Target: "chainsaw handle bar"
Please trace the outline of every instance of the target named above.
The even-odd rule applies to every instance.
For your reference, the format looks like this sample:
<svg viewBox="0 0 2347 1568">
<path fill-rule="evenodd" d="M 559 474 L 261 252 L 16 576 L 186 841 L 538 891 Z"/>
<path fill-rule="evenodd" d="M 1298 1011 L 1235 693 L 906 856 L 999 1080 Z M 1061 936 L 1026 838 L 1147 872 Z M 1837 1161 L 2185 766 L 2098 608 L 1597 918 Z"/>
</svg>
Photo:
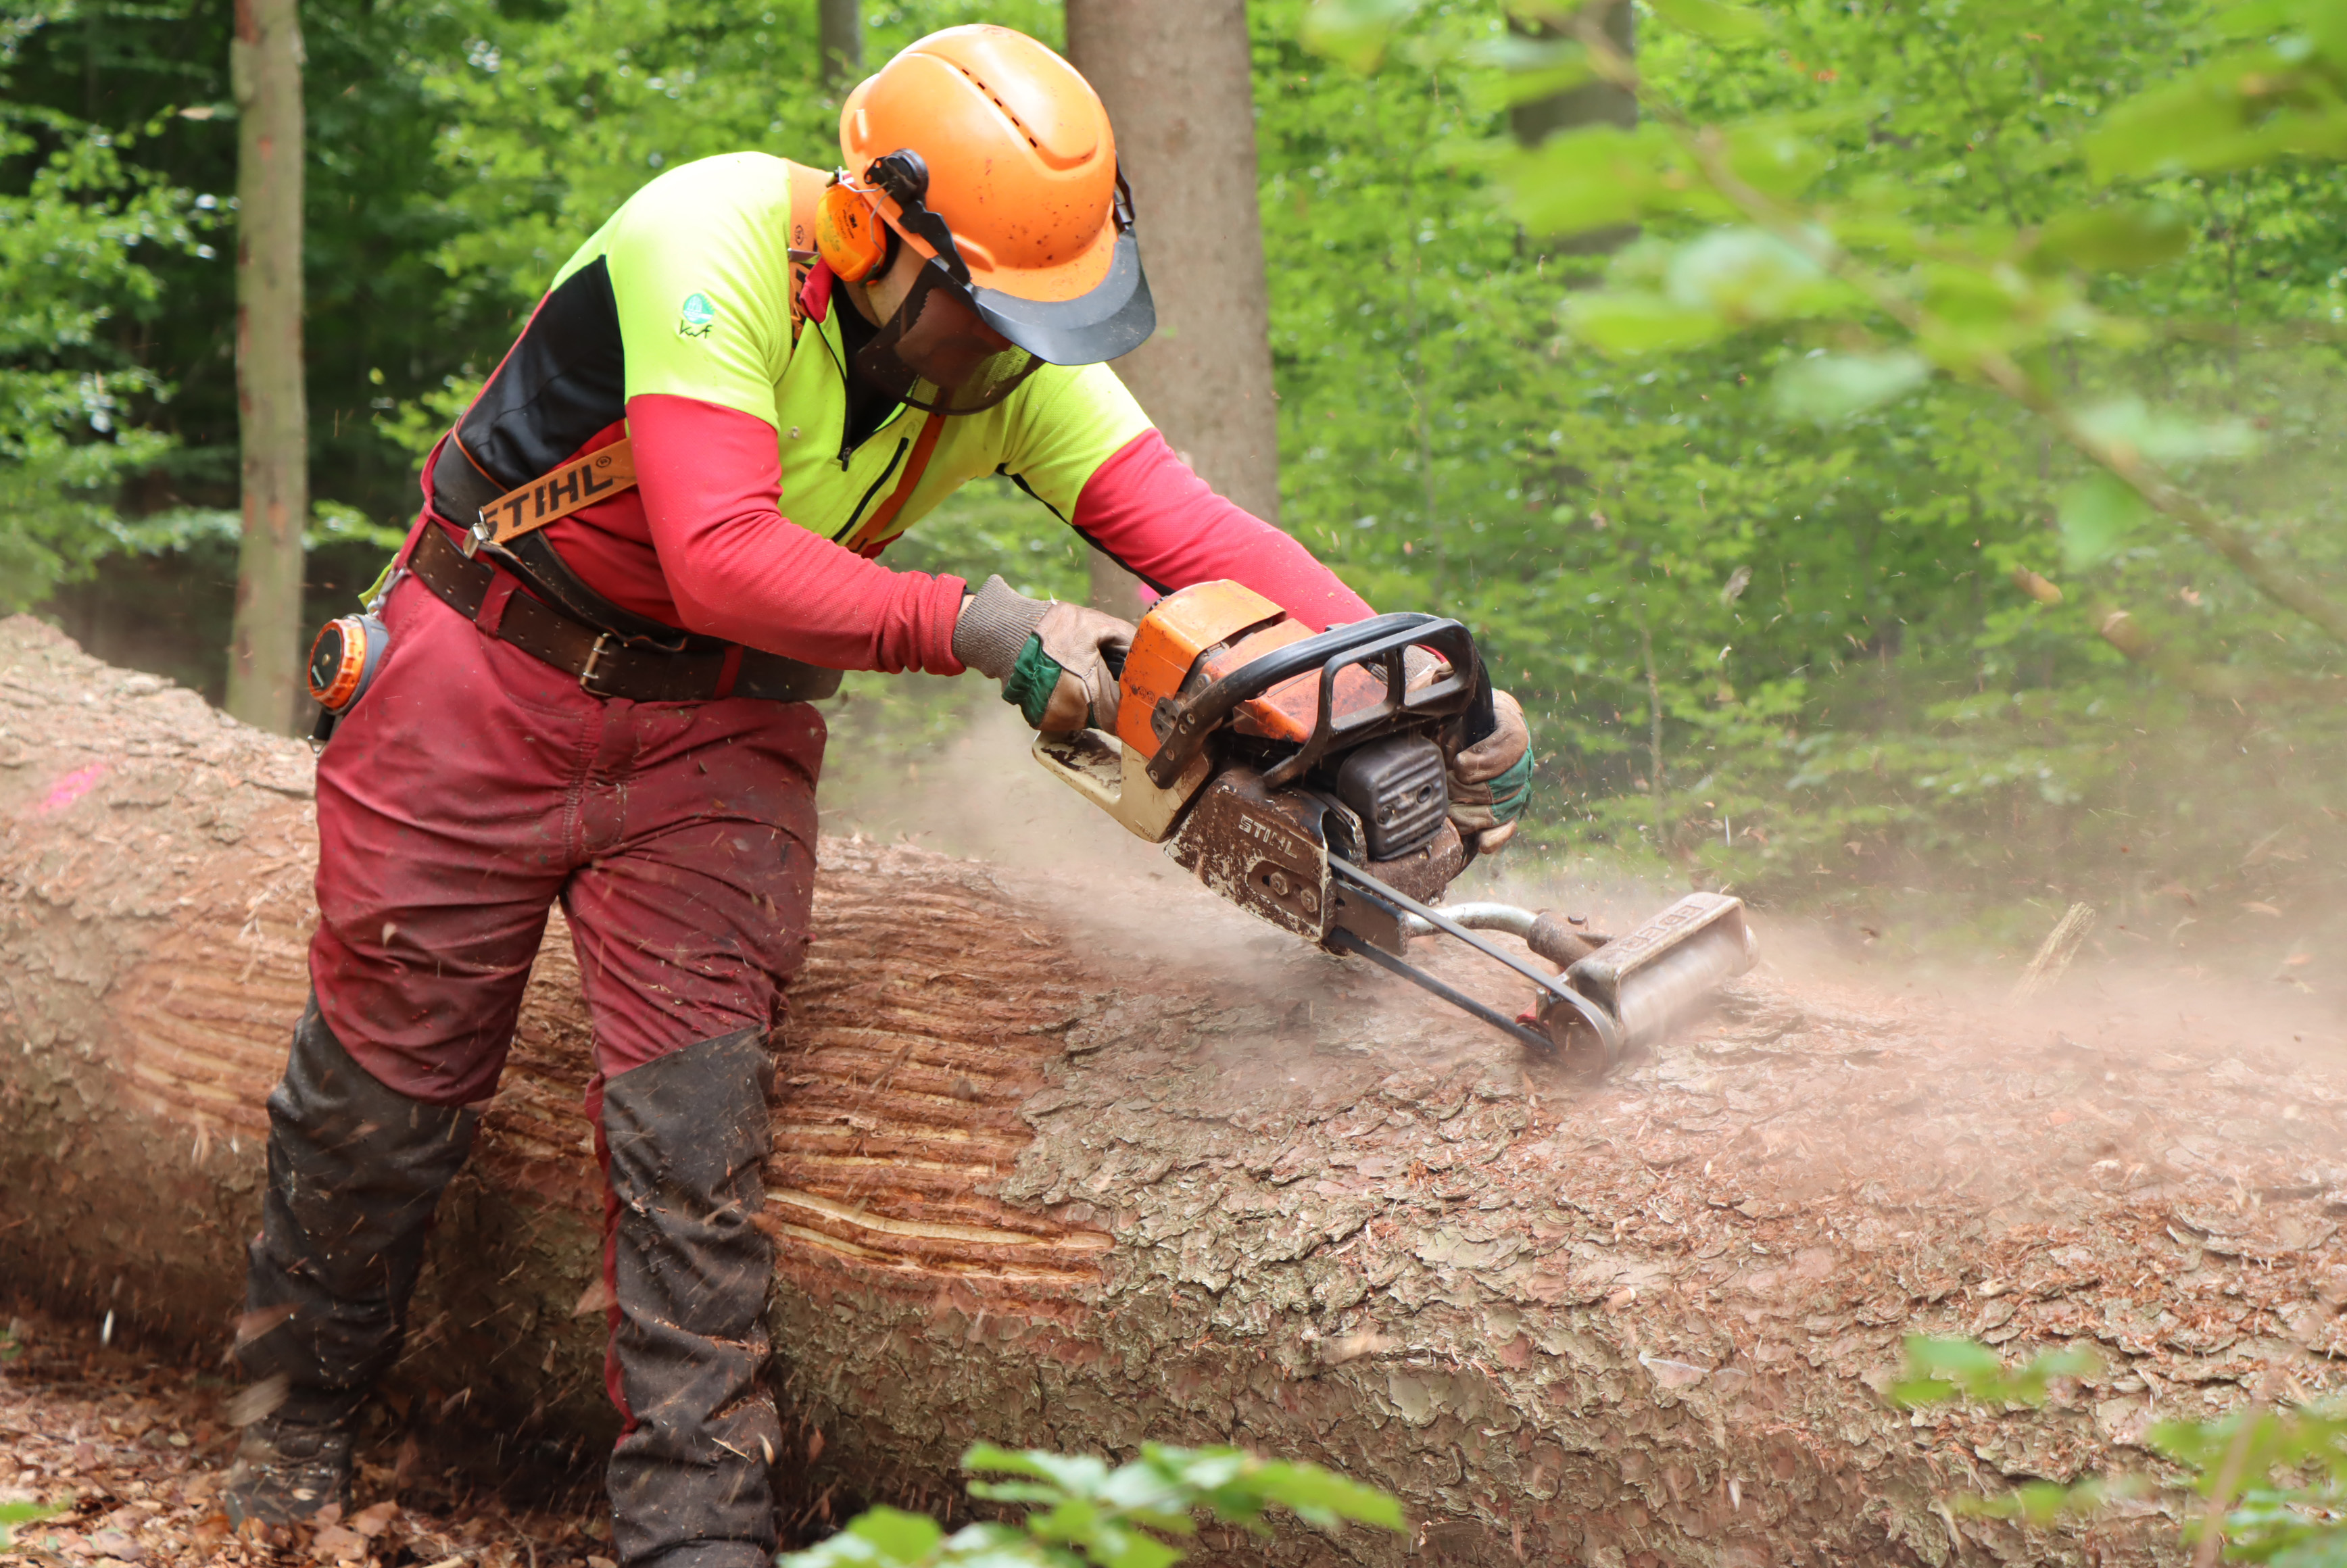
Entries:
<svg viewBox="0 0 2347 1568">
<path fill-rule="evenodd" d="M 1266 787 L 1280 788 L 1315 763 L 1337 741 L 1362 738 L 1411 719 L 1452 717 L 1473 705 L 1483 682 L 1481 659 L 1469 631 L 1458 621 L 1420 612 L 1396 612 L 1334 628 L 1256 658 L 1187 699 L 1174 700 L 1170 727 L 1146 770 L 1159 788 L 1170 788 L 1204 747 L 1208 737 L 1242 704 L 1292 679 L 1317 669 L 1320 677 L 1314 726 L 1301 750 L 1264 774 Z M 1381 664 L 1387 689 L 1382 701 L 1341 717 L 1332 711 L 1336 677 L 1345 669 L 1374 662 Z M 1448 661 L 1449 675 L 1414 692 L 1407 689 L 1406 650 L 1421 644 Z"/>
</svg>

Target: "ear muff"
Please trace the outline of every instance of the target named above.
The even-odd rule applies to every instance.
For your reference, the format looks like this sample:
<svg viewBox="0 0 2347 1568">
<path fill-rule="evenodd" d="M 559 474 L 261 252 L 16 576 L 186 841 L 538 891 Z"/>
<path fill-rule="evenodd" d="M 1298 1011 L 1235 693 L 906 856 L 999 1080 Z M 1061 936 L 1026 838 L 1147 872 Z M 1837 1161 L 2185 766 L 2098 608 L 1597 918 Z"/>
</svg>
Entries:
<svg viewBox="0 0 2347 1568">
<path fill-rule="evenodd" d="M 889 253 L 891 235 L 866 194 L 858 192 L 836 174 L 820 199 L 816 220 L 816 238 L 819 255 L 837 276 L 849 282 L 861 282 L 883 268 Z"/>
</svg>

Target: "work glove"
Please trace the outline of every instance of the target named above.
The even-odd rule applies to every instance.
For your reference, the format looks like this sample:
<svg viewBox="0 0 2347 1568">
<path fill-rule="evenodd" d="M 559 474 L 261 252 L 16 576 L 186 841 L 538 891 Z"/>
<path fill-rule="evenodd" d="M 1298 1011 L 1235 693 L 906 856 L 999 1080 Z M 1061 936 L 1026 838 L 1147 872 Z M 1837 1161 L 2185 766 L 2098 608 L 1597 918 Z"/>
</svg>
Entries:
<svg viewBox="0 0 2347 1568">
<path fill-rule="evenodd" d="M 1454 751 L 1445 746 L 1450 818 L 1470 848 L 1479 854 L 1495 854 L 1512 835 L 1527 800 L 1533 764 L 1528 729 L 1520 706 L 1509 692 L 1493 691 L 1492 701 L 1497 727 L 1484 740 Z"/>
<path fill-rule="evenodd" d="M 1018 707 L 1031 727 L 1047 733 L 1068 733 L 1089 725 L 1112 731 L 1120 695 L 1112 666 L 1121 667 L 1135 631 L 1131 623 L 1078 604 L 1031 599 L 1015 592 L 998 574 L 965 600 L 954 630 L 953 652 L 962 663 L 1002 682 L 1004 700 Z"/>
</svg>

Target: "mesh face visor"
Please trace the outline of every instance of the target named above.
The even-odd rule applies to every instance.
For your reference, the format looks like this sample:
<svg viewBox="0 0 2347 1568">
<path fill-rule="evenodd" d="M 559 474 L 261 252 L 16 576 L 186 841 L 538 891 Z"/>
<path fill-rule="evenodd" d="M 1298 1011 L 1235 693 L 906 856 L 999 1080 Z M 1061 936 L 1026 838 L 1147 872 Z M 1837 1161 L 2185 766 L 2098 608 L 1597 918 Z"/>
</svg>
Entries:
<svg viewBox="0 0 2347 1568">
<path fill-rule="evenodd" d="M 1005 400 L 1044 363 L 1030 352 L 1007 341 L 988 323 L 968 293 L 949 277 L 942 264 L 933 261 L 923 263 L 904 302 L 855 358 L 856 370 L 867 383 L 901 403 L 922 411 L 961 414 L 990 409 Z M 912 368 L 913 361 L 926 367 L 927 376 Z"/>
<path fill-rule="evenodd" d="M 928 171 L 918 152 L 905 148 L 875 160 L 851 188 L 872 193 L 885 220 L 928 252 L 909 295 L 871 344 L 857 355 L 857 370 L 914 407 L 933 411 L 972 412 L 995 406 L 1043 364 L 1075 365 L 1106 362 L 1128 353 L 1150 336 L 1155 325 L 1153 302 L 1141 265 L 1129 190 L 1118 173 L 1111 217 L 1116 231 L 1107 272 L 1087 293 L 1068 300 L 1032 300 L 976 283 L 945 220 L 925 205 Z M 923 377 L 911 364 L 929 366 L 932 392 L 926 402 L 914 395 Z"/>
</svg>

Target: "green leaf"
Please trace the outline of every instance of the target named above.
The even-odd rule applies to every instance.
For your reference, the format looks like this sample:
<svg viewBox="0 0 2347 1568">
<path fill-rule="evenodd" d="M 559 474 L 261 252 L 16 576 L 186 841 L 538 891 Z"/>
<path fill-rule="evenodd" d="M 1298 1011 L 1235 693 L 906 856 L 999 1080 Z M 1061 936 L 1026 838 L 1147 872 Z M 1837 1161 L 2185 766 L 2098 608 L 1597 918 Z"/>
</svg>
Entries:
<svg viewBox="0 0 2347 1568">
<path fill-rule="evenodd" d="M 1342 1520 L 1399 1532 L 1407 1528 L 1399 1502 L 1388 1493 L 1311 1464 L 1275 1461 L 1256 1465 L 1245 1479 L 1252 1490 L 1265 1500 L 1287 1508 L 1314 1523 L 1328 1529 Z"/>
<path fill-rule="evenodd" d="M 1724 4 L 1717 0 L 1649 0 L 1651 10 L 1677 27 L 1717 44 L 1746 44 L 1767 38 L 1769 29 L 1767 18 L 1750 10 Z"/>
<path fill-rule="evenodd" d="M 1051 1483 L 1032 1481 L 973 1481 L 967 1486 L 970 1494 L 987 1501 L 1033 1503 L 1040 1505 L 1056 1504 L 1068 1495 L 1063 1489 Z"/>
<path fill-rule="evenodd" d="M 999 1522 L 982 1521 L 964 1527 L 947 1539 L 937 1555 L 937 1562 L 950 1568 L 1056 1568 L 1048 1552 L 1022 1532 Z"/>
<path fill-rule="evenodd" d="M 1365 72 L 1374 71 L 1381 62 L 1393 33 L 1419 10 L 1423 0 L 1314 0 L 1305 13 L 1301 26 L 1302 41 L 1307 49 Z"/>
<path fill-rule="evenodd" d="M 1567 331 L 1601 353 L 1631 355 L 1696 346 L 1727 334 L 1734 325 L 1717 312 L 1685 305 L 1666 297 L 1647 293 L 1603 292 L 1573 295 L 1563 303 L 1561 313 Z"/>
<path fill-rule="evenodd" d="M 2096 472 L 2065 488 L 2059 502 L 2059 521 L 2065 559 L 2074 572 L 2102 562 L 2116 553 L 2150 513 L 2148 506 L 2132 487 L 2107 472 Z"/>
<path fill-rule="evenodd" d="M 2206 24 L 2208 32 L 2213 36 L 2237 40 L 2261 38 L 2290 26 L 2308 8 L 2306 0 L 2251 0 L 2219 13 Z"/>
<path fill-rule="evenodd" d="M 1470 44 L 1459 52 L 1458 58 L 1466 65 L 1498 74 L 1495 81 L 1475 83 L 1481 101 L 1491 107 L 1506 107 L 1547 97 L 1583 85 L 1595 77 L 1585 50 L 1578 41 L 1568 38 L 1535 37 L 1510 30 Z"/>
<path fill-rule="evenodd" d="M 2048 221 L 2039 236 L 2038 248 L 2045 253 L 2088 271 L 2132 272 L 2153 266 L 2183 254 L 2190 245 L 2192 231 L 2178 212 L 2164 205 L 2116 205 L 2062 214 Z"/>
<path fill-rule="evenodd" d="M 1544 237 L 1573 235 L 1635 221 L 1660 190 L 1659 159 L 1666 155 L 1651 136 L 1613 126 L 1591 126 L 1551 137 L 1533 150 L 1511 152 L 1493 160 L 1494 171 L 1509 192 L 1511 211 L 1530 233 Z"/>
<path fill-rule="evenodd" d="M 33 1502 L 0 1503 L 0 1548 L 12 1543 L 14 1528 L 51 1517 L 62 1512 L 60 1509 Z"/>
<path fill-rule="evenodd" d="M 1169 1568 L 1184 1556 L 1180 1551 L 1143 1532 L 1111 1523 L 1096 1529 L 1081 1543 L 1086 1553 L 1100 1568 Z"/>
<path fill-rule="evenodd" d="M 1829 143 L 1824 134 L 1847 114 L 1760 118 L 1735 125 L 1727 134 L 1727 163 L 1734 176 L 1765 194 L 1788 200 L 1806 190 L 1830 165 Z"/>
<path fill-rule="evenodd" d="M 1046 1481 L 1078 1497 L 1094 1495 L 1110 1475 L 1110 1467 L 1093 1456 L 1058 1454 L 1042 1450 L 1009 1450 L 980 1442 L 966 1452 L 962 1461 L 964 1469 L 979 1472 L 1022 1474 Z"/>
<path fill-rule="evenodd" d="M 2254 455 L 2262 444 L 2254 427 L 2239 419 L 2200 420 L 2154 412 L 2141 397 L 2127 396 L 2093 405 L 2075 415 L 2076 425 L 2097 440 L 2131 448 L 2158 465 L 2172 466 L 2212 460 L 2237 460 Z"/>
<path fill-rule="evenodd" d="M 1686 309 L 1711 312 L 1742 325 L 1807 313 L 1835 298 L 1839 292 L 1830 276 L 1799 249 L 1772 234 L 1754 228 L 1714 230 L 1680 249 L 1672 260 L 1665 279 L 1671 302 Z"/>
<path fill-rule="evenodd" d="M 1811 420 L 1822 425 L 1840 423 L 1899 397 L 1927 381 L 1932 372 L 1929 361 L 1911 351 L 1896 350 L 1864 355 L 1819 355 L 1790 362 L 1778 372 L 1772 387 L 1772 402 L 1779 417 Z"/>
<path fill-rule="evenodd" d="M 883 1561 L 906 1563 L 918 1563 L 937 1546 L 944 1532 L 936 1522 L 929 1517 L 884 1506 L 867 1511 L 848 1524 L 847 1532 L 866 1542 L 883 1553 Z"/>
<path fill-rule="evenodd" d="M 2324 61 L 2330 69 L 2310 68 L 2316 48 L 2303 36 L 2228 54 L 2174 81 L 2159 86 L 2111 109 L 2084 143 L 2091 175 L 2099 181 L 2157 173 L 2213 172 L 2257 167 L 2291 154 L 2332 159 L 2347 151 L 2347 105 L 2341 102 L 2337 86 L 2338 58 Z M 2337 6 L 2304 14 L 2323 18 L 2324 27 L 2338 26 Z"/>
<path fill-rule="evenodd" d="M 2168 169 L 2180 170 L 2193 168 L 2206 150 L 2233 135 L 2240 123 L 2237 97 L 2209 79 L 2196 77 L 2144 94 L 2104 114 L 2099 128 L 2083 141 L 2091 176 L 2099 183 Z"/>
</svg>

